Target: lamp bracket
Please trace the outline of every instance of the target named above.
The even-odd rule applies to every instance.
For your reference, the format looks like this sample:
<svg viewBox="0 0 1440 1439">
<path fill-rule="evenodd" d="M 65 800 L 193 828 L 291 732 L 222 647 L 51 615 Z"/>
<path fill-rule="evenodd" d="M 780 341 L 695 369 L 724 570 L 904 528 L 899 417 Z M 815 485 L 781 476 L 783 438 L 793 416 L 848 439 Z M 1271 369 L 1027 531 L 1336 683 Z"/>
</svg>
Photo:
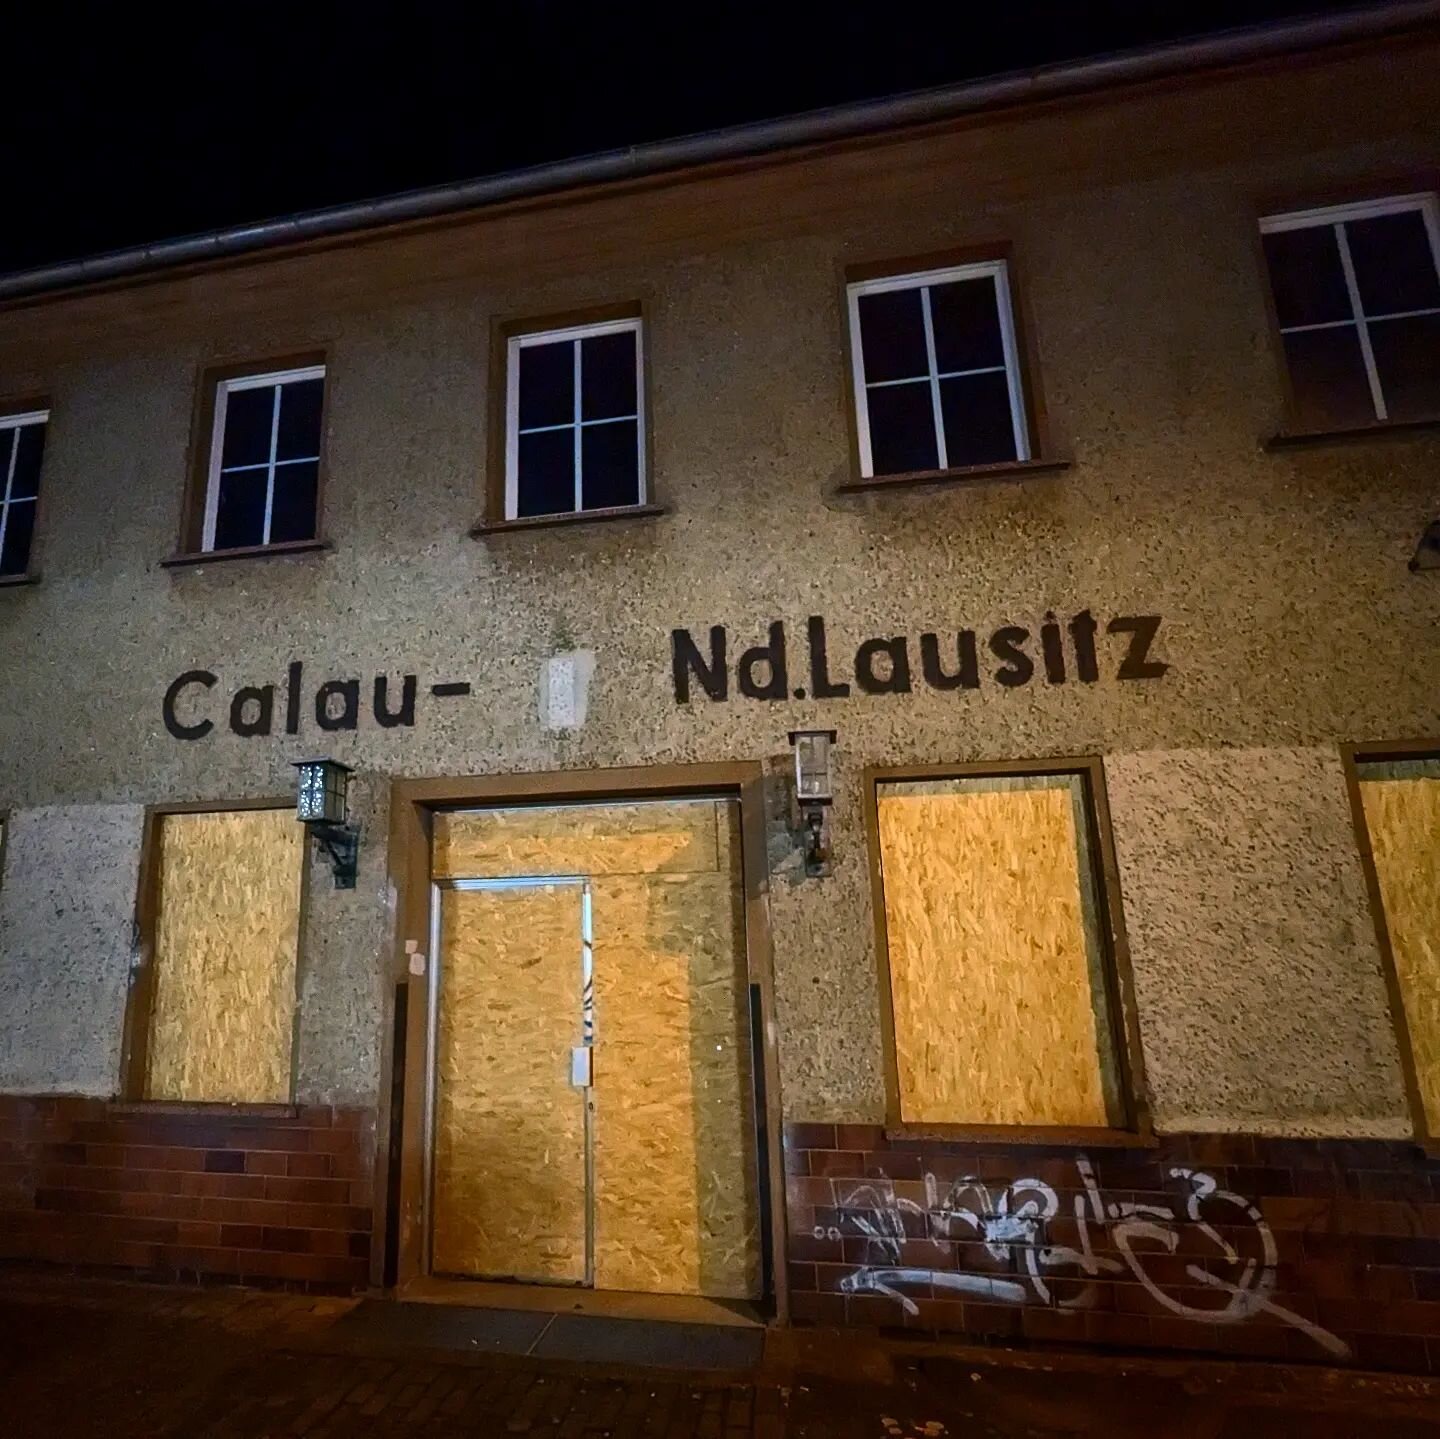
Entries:
<svg viewBox="0 0 1440 1439">
<path fill-rule="evenodd" d="M 334 877 L 334 887 L 338 889 L 355 889 L 357 880 L 359 834 L 358 827 L 352 824 L 338 824 L 316 821 L 307 826 L 331 865 Z"/>
</svg>

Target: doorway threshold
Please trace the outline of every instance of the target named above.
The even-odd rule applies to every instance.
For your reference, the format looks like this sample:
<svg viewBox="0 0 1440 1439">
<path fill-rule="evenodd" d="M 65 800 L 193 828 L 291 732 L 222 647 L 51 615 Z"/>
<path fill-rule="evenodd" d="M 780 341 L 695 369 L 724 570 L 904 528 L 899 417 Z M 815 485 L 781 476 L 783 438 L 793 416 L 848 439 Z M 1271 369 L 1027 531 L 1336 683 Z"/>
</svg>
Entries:
<svg viewBox="0 0 1440 1439">
<path fill-rule="evenodd" d="M 426 1275 L 412 1280 L 392 1291 L 392 1298 L 404 1302 L 554 1314 L 577 1314 L 616 1319 L 646 1320 L 666 1323 L 764 1329 L 768 1320 L 755 1304 L 741 1300 L 717 1299 L 700 1296 L 597 1290 L 576 1287 L 488 1281 Z"/>
</svg>

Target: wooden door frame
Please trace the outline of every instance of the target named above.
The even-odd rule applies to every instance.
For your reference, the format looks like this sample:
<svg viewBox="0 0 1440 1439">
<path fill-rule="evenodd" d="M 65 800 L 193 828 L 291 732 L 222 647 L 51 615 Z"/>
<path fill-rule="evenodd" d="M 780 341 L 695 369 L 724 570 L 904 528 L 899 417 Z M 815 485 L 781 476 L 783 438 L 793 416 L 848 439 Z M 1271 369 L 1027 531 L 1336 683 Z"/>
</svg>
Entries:
<svg viewBox="0 0 1440 1439">
<path fill-rule="evenodd" d="M 435 811 L 523 804 L 612 801 L 633 802 L 704 796 L 734 798 L 739 802 L 744 901 L 747 984 L 759 1000 L 759 1035 L 764 1103 L 755 1113 L 763 1243 L 768 1237 L 770 1322 L 788 1324 L 782 1133 L 771 934 L 769 922 L 763 765 L 757 760 L 475 776 L 395 779 L 391 784 L 388 870 L 393 922 L 386 987 L 383 1075 L 377 1129 L 374 1231 L 370 1280 L 378 1289 L 388 1286 L 387 1270 L 396 1290 L 425 1277 L 423 1192 L 428 999 L 431 923 L 431 842 Z M 393 1022 L 398 987 L 405 986 L 404 1054 L 397 1059 L 393 1049 L 402 1039 Z M 415 955 L 424 956 L 419 975 L 411 970 Z"/>
</svg>

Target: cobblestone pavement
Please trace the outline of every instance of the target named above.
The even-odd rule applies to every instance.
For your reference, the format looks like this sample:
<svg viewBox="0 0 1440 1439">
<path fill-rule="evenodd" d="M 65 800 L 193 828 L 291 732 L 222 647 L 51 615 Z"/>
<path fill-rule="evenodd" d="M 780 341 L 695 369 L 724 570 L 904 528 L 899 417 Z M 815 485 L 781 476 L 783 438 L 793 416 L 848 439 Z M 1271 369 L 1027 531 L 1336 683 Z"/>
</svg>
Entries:
<svg viewBox="0 0 1440 1439">
<path fill-rule="evenodd" d="M 1440 1439 L 1440 1384 L 1426 1380 L 1241 1366 L 923 1351 L 840 1335 L 781 1335 L 757 1374 L 680 1374 L 667 1370 L 615 1369 L 504 1356 L 403 1348 L 358 1352 L 330 1331 L 353 1302 L 226 1290 L 188 1291 L 0 1274 L 0 1434 L 7 1439 L 190 1439 L 258 1439 L 262 1436 L 530 1436 L 685 1439 L 1042 1439 L 1061 1435 L 1146 1436 L 1150 1439 L 1240 1439 L 1302 1434 L 1305 1439 Z"/>
</svg>

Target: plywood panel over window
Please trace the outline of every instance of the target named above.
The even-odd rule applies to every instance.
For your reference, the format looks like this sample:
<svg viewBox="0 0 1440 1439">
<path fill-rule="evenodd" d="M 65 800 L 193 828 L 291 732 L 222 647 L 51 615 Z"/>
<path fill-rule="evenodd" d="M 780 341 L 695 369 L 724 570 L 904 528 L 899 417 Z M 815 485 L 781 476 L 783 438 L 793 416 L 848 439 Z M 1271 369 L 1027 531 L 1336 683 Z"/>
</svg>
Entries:
<svg viewBox="0 0 1440 1439">
<path fill-rule="evenodd" d="M 304 832 L 288 808 L 159 816 L 153 995 L 147 1051 L 146 1097 L 156 1100 L 271 1103 L 290 1101 L 304 842 Z"/>
<path fill-rule="evenodd" d="M 959 1125 L 1101 1127 L 1123 1122 L 1082 774 L 880 782 L 875 797 L 893 1028 L 895 1103 L 902 1123 Z"/>
<path fill-rule="evenodd" d="M 1365 765 L 1360 768 L 1360 793 L 1415 1070 L 1416 1083 L 1430 1134 L 1440 1133 L 1440 763 L 1440 759 Z"/>
</svg>

